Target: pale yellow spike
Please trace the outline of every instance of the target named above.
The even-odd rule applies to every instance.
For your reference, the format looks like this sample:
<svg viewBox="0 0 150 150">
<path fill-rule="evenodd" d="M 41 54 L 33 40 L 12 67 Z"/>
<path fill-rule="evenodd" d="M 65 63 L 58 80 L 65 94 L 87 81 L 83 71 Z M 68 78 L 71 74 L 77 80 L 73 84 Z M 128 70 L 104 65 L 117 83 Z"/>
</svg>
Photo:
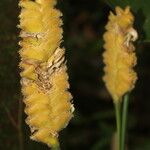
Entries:
<svg viewBox="0 0 150 150">
<path fill-rule="evenodd" d="M 122 96 L 133 89 L 136 81 L 137 80 L 137 76 L 133 69 L 133 68 L 136 64 L 136 59 L 137 59 L 134 51 L 135 49 L 134 44 L 133 46 L 132 42 L 135 41 L 138 37 L 137 33 L 135 29 L 133 29 L 134 17 L 132 13 L 130 12 L 130 8 L 127 6 L 124 11 L 121 7 L 116 7 L 116 15 L 114 15 L 110 12 L 109 20 L 106 26 L 106 30 L 107 30 L 103 37 L 105 42 L 104 47 L 105 50 L 103 54 L 103 60 L 105 64 L 104 70 L 105 74 L 103 78 L 104 81 L 108 90 L 112 97 L 115 103 L 121 100 Z"/>
<path fill-rule="evenodd" d="M 68 92 L 69 86 L 68 80 L 67 69 L 64 56 L 66 50 L 60 47 L 62 39 L 62 35 L 63 31 L 61 27 L 62 25 L 62 21 L 60 18 L 62 15 L 62 13 L 53 7 L 56 5 L 57 0 L 37 0 L 33 1 L 29 0 L 21 0 L 19 4 L 21 8 L 21 14 L 19 15 L 20 21 L 19 29 L 21 29 L 20 36 L 23 39 L 18 43 L 21 47 L 19 53 L 21 57 L 21 62 L 19 66 L 22 70 L 21 75 L 22 92 L 24 97 L 25 108 L 25 112 L 27 115 L 26 123 L 28 124 L 31 130 L 31 139 L 36 141 L 45 143 L 49 146 L 56 147 L 59 145 L 58 139 L 59 131 L 66 127 L 73 115 L 72 114 L 74 110 L 73 104 L 71 103 L 72 95 Z"/>
</svg>

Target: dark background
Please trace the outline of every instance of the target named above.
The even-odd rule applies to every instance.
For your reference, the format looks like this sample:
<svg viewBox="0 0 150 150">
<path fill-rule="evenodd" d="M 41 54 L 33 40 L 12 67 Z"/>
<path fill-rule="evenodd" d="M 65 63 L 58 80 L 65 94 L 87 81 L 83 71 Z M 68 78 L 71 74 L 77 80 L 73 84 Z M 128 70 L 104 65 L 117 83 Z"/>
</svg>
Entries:
<svg viewBox="0 0 150 150">
<path fill-rule="evenodd" d="M 150 150 L 150 78 L 150 46 L 149 42 L 150 36 L 150 0 L 111 0 L 107 1 L 97 0 L 59 0 L 57 7 L 63 12 L 64 30 L 64 40 L 63 45 L 66 49 L 66 57 L 68 61 L 68 73 L 70 77 L 71 92 L 74 98 L 75 112 L 74 116 L 67 128 L 60 133 L 60 139 L 62 150 L 110 150 L 112 146 L 112 137 L 115 131 L 115 118 L 113 104 L 111 98 L 106 90 L 102 80 L 103 72 L 102 54 L 103 50 L 103 43 L 102 36 L 105 30 L 104 27 L 107 22 L 107 18 L 109 11 L 114 9 L 114 6 L 119 5 L 123 7 L 127 5 L 130 5 L 135 16 L 135 27 L 138 31 L 139 35 L 139 39 L 136 44 L 136 50 L 138 58 L 138 66 L 135 68 L 138 74 L 138 80 L 135 88 L 130 97 L 130 101 L 128 123 L 128 137 L 127 139 L 128 149 L 133 150 Z M 17 7 L 18 0 L 0 0 L 0 150 L 23 150 L 20 146 L 21 142 L 25 150 L 48 150 L 49 148 L 43 144 L 34 142 L 29 139 L 30 132 L 28 127 L 24 121 L 26 117 L 23 111 L 22 97 L 20 93 L 20 81 L 18 65 L 19 61 L 19 54 L 18 56 L 19 47 L 17 44 L 19 40 L 18 38 L 19 30 L 15 27 L 18 23 L 19 8 Z"/>
</svg>

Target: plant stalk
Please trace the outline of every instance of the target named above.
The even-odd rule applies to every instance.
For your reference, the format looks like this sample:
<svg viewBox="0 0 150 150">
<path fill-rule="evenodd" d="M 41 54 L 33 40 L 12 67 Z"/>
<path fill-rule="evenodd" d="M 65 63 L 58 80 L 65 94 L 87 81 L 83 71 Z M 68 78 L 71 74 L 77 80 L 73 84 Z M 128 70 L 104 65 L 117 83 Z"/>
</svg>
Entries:
<svg viewBox="0 0 150 150">
<path fill-rule="evenodd" d="M 119 101 L 115 103 L 115 108 L 116 118 L 117 132 L 117 150 L 121 150 L 121 102 Z"/>
<path fill-rule="evenodd" d="M 50 149 L 53 150 L 61 150 L 60 147 L 59 143 L 57 146 L 54 146 Z"/>
<path fill-rule="evenodd" d="M 126 135 L 127 121 L 128 112 L 129 98 L 129 94 L 126 94 L 124 97 L 123 101 L 123 105 L 122 118 L 122 125 L 121 129 L 122 127 L 121 136 L 121 150 L 125 150 L 125 143 Z"/>
</svg>

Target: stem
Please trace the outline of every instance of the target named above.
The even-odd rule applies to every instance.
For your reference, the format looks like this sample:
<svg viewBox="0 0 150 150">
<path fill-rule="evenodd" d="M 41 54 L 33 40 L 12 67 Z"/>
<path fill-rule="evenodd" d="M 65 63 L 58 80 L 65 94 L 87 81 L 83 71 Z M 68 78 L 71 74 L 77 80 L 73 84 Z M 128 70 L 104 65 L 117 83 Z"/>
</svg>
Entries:
<svg viewBox="0 0 150 150">
<path fill-rule="evenodd" d="M 129 94 L 126 94 L 124 97 L 123 101 L 123 105 L 122 120 L 122 130 L 121 137 L 122 135 L 121 140 L 121 150 L 125 150 L 125 141 L 126 133 L 127 119 L 128 112 L 129 98 Z"/>
<path fill-rule="evenodd" d="M 121 102 L 119 102 L 121 101 L 117 102 L 116 101 L 115 106 L 116 119 L 117 129 L 117 150 L 122 150 L 120 149 L 121 147 Z"/>
<path fill-rule="evenodd" d="M 57 146 L 54 146 L 50 149 L 53 150 L 61 150 L 60 147 L 59 143 Z"/>
</svg>

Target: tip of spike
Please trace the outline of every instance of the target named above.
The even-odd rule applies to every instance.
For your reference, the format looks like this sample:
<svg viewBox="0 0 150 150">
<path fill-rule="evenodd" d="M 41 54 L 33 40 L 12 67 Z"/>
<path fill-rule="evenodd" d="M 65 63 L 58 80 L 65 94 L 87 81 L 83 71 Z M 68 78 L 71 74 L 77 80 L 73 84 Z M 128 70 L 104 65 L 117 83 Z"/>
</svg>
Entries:
<svg viewBox="0 0 150 150">
<path fill-rule="evenodd" d="M 56 148 L 59 147 L 59 142 L 57 138 L 53 137 L 52 137 L 49 142 L 50 143 L 49 146 L 52 147 Z"/>
<path fill-rule="evenodd" d="M 128 14 L 130 11 L 130 6 L 126 6 L 125 9 L 120 8 L 122 7 L 116 6 L 115 11 L 117 15 L 122 15 L 123 13 Z"/>
</svg>

